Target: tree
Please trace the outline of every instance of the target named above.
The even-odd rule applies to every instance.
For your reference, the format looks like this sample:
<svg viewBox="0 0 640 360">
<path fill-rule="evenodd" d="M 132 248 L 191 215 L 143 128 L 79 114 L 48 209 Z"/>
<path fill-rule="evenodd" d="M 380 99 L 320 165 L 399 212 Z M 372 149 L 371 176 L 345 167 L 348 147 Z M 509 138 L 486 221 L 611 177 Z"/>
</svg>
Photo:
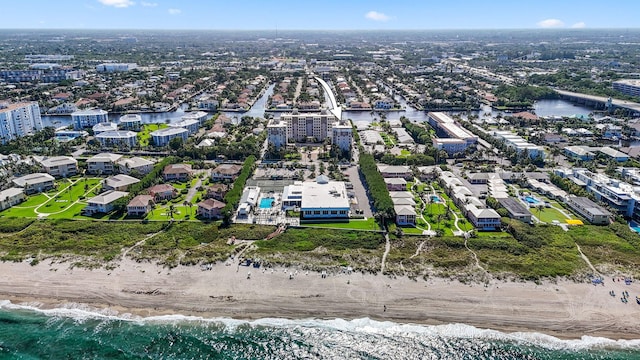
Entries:
<svg viewBox="0 0 640 360">
<path fill-rule="evenodd" d="M 176 151 L 182 148 L 183 146 L 184 141 L 183 140 L 181 137 L 175 137 L 169 141 L 169 146 L 172 150 Z"/>
</svg>

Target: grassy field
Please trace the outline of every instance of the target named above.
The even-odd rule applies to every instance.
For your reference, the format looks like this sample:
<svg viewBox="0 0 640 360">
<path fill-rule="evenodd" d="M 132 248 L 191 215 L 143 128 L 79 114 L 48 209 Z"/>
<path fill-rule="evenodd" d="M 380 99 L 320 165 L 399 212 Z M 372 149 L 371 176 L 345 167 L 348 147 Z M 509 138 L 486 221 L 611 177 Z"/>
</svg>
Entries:
<svg viewBox="0 0 640 360">
<path fill-rule="evenodd" d="M 75 203 L 83 198 L 89 198 L 94 195 L 92 189 L 100 184 L 101 178 L 79 178 L 74 180 L 73 184 L 68 180 L 61 180 L 56 191 L 51 191 L 46 194 L 30 195 L 26 201 L 7 210 L 0 212 L 0 217 L 17 217 L 36 218 L 40 215 L 56 218 L 63 218 L 70 219 L 78 215 L 80 211 L 86 204 L 85 202 Z"/>
<path fill-rule="evenodd" d="M 531 208 L 530 211 L 533 215 L 537 217 L 540 221 L 551 224 L 555 220 L 561 223 L 566 223 L 566 220 L 572 218 L 568 218 L 559 211 L 553 208 L 542 208 L 538 209 L 534 208 Z"/>
<path fill-rule="evenodd" d="M 381 230 L 378 224 L 373 217 L 368 219 L 351 219 L 347 222 L 330 222 L 314 223 L 310 223 L 302 224 L 302 226 L 329 228 L 349 229 L 358 230 Z"/>
<path fill-rule="evenodd" d="M 143 124 L 142 130 L 138 133 L 137 137 L 138 139 L 138 143 L 143 147 L 150 145 L 151 137 L 150 133 L 154 131 L 168 127 L 168 124 L 159 123 L 157 124 Z"/>
</svg>

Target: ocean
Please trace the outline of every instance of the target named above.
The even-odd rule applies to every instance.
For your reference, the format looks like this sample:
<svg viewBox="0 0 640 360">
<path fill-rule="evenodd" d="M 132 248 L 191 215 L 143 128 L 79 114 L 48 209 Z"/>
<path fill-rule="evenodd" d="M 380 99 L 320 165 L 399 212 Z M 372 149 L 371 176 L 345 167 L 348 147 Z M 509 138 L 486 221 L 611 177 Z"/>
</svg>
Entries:
<svg viewBox="0 0 640 360">
<path fill-rule="evenodd" d="M 427 326 L 375 321 L 367 318 L 351 320 L 308 320 L 264 319 L 249 321 L 218 318 L 208 319 L 175 315 L 142 318 L 96 311 L 80 306 L 43 310 L 36 307 L 15 305 L 7 301 L 0 301 L 0 359 L 493 359 L 640 359 L 640 340 L 612 340 L 585 336 L 576 340 L 562 340 L 539 333 L 504 333 L 492 330 L 485 330 L 462 324 Z"/>
</svg>

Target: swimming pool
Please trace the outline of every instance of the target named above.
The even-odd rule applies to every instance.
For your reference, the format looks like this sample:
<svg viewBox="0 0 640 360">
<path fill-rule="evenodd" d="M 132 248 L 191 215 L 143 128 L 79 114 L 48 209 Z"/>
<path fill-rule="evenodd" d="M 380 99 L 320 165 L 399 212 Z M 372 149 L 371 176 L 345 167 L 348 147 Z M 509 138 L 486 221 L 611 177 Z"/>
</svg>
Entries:
<svg viewBox="0 0 640 360">
<path fill-rule="evenodd" d="M 271 208 L 275 201 L 275 199 L 271 197 L 265 197 L 260 200 L 259 207 L 261 209 L 266 209 Z"/>
<path fill-rule="evenodd" d="M 534 197 L 530 196 L 525 196 L 525 198 L 524 198 L 527 203 L 535 205 L 539 204 L 543 203 L 542 202 Z"/>
<path fill-rule="evenodd" d="M 640 233 L 640 224 L 639 224 L 634 221 L 630 221 L 629 224 L 628 224 L 631 230 L 637 233 Z"/>
<path fill-rule="evenodd" d="M 432 203 L 437 203 L 441 201 L 439 197 L 434 195 L 433 194 L 430 198 L 430 199 Z"/>
</svg>

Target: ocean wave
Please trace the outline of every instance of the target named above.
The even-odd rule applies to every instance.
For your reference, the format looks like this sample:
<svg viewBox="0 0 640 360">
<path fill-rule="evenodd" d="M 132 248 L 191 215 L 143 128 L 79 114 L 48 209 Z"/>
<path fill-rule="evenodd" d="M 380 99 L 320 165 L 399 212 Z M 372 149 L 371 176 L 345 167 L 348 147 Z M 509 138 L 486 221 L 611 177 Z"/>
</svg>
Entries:
<svg viewBox="0 0 640 360">
<path fill-rule="evenodd" d="M 0 309 L 9 310 L 25 310 L 51 317 L 69 318 L 79 322 L 91 320 L 120 321 L 133 322 L 141 324 L 174 323 L 207 323 L 220 324 L 231 332 L 240 326 L 283 328 L 311 328 L 350 333 L 358 333 L 389 336 L 413 336 L 420 335 L 453 339 L 467 339 L 491 341 L 502 341 L 538 347 L 551 350 L 581 351 L 596 350 L 640 350 L 640 339 L 628 340 L 621 339 L 616 340 L 603 337 L 583 336 L 579 339 L 562 339 L 546 334 L 535 332 L 517 332 L 507 333 L 495 330 L 481 328 L 461 323 L 434 325 L 404 324 L 388 321 L 380 321 L 367 318 L 361 318 L 349 320 L 339 318 L 327 320 L 323 319 L 304 319 L 264 318 L 253 320 L 244 320 L 218 317 L 214 318 L 176 314 L 144 317 L 127 313 L 119 313 L 111 309 L 99 309 L 83 304 L 69 303 L 53 308 L 43 308 L 40 303 L 15 304 L 8 300 L 0 300 Z"/>
</svg>

